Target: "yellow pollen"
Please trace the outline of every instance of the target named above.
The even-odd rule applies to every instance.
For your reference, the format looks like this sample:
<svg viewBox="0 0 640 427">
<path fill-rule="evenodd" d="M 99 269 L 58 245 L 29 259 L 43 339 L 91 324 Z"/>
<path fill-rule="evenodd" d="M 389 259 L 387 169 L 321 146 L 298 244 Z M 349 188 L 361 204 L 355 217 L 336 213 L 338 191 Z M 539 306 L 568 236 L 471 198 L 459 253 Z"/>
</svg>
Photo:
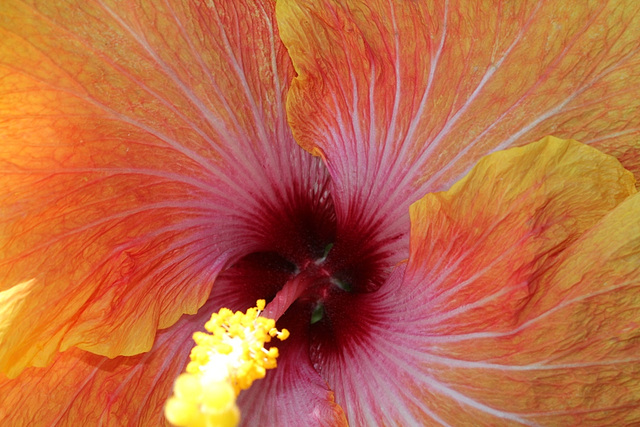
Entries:
<svg viewBox="0 0 640 427">
<path fill-rule="evenodd" d="M 236 426 L 240 419 L 240 413 L 236 403 L 236 398 L 240 391 L 250 388 L 254 380 L 265 377 L 266 370 L 275 368 L 279 350 L 273 346 L 267 349 L 263 346 L 274 337 L 284 341 L 289 335 L 289 331 L 276 329 L 274 320 L 259 316 L 265 308 L 265 300 L 257 300 L 256 307 L 248 309 L 246 313 L 236 312 L 223 308 L 217 313 L 212 314 L 211 319 L 204 325 L 207 332 L 195 332 L 193 336 L 196 346 L 192 349 L 186 371 L 177 378 L 174 384 L 174 394 L 165 403 L 165 416 L 170 423 L 181 427 L 204 426 L 208 427 L 221 426 Z"/>
</svg>

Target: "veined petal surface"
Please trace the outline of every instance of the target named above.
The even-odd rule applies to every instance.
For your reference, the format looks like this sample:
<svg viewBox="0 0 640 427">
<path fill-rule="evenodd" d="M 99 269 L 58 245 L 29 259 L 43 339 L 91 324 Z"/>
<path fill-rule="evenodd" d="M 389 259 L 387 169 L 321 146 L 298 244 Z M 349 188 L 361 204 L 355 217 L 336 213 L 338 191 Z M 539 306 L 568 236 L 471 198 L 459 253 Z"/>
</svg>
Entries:
<svg viewBox="0 0 640 427">
<path fill-rule="evenodd" d="M 344 343 L 342 351 L 315 361 L 336 394 L 336 402 L 343 405 L 350 424 L 430 425 L 630 425 L 640 421 L 640 326 L 640 221 L 640 202 L 631 173 L 623 169 L 616 159 L 574 141 L 546 138 L 536 143 L 487 156 L 448 192 L 429 194 L 412 206 L 411 256 L 376 293 L 360 296 L 353 327 L 362 331 Z"/>
<path fill-rule="evenodd" d="M 169 425 L 163 418 L 163 405 L 170 395 L 174 380 L 183 370 L 189 359 L 189 353 L 193 343 L 191 336 L 210 316 L 205 310 L 194 316 L 186 316 L 171 327 L 158 333 L 154 346 L 149 352 L 132 357 L 122 356 L 111 359 L 75 348 L 55 355 L 52 363 L 43 368 L 28 367 L 18 378 L 9 379 L 0 373 L 0 423 L 11 426 L 76 425 L 81 422 L 86 425 Z M 213 304 L 206 304 L 203 309 L 211 308 Z"/>
<path fill-rule="evenodd" d="M 294 143 L 285 119 L 284 98 L 292 72 L 290 61 L 278 38 L 272 1 L 188 1 L 32 1 L 6 0 L 0 4 L 0 274 L 0 288 L 14 304 L 15 322 L 0 335 L 0 370 L 15 376 L 25 365 L 45 366 L 54 353 L 74 346 L 107 356 L 132 355 L 151 349 L 155 331 L 175 323 L 182 313 L 194 313 L 207 299 L 216 275 L 224 266 L 243 255 L 269 245 L 271 237 L 263 235 L 263 214 L 273 205 L 308 191 L 321 191 L 326 174 L 322 166 Z M 12 287 L 34 279 L 28 290 L 12 292 Z"/>
<path fill-rule="evenodd" d="M 640 4 L 632 0 L 512 1 L 452 0 L 434 1 L 282 0 L 277 3 L 278 25 L 297 72 L 288 100 L 289 119 L 297 141 L 311 152 L 325 158 L 334 180 L 339 219 L 351 218 L 354 212 L 368 211 L 372 217 L 360 221 L 377 224 L 389 236 L 407 236 L 407 207 L 426 193 L 446 189 L 463 176 L 482 155 L 550 135 L 577 139 L 613 154 L 640 177 L 640 36 Z M 401 239 L 396 251 L 405 251 L 406 241 Z"/>
<path fill-rule="evenodd" d="M 174 325 L 158 333 L 152 349 L 148 352 L 134 356 L 122 356 L 112 359 L 74 348 L 54 356 L 53 363 L 43 368 L 27 368 L 16 378 L 10 379 L 0 373 L 0 424 L 13 426 L 50 425 L 75 425 L 79 422 L 89 425 L 169 425 L 164 417 L 163 406 L 170 395 L 175 379 L 185 368 L 194 343 L 192 336 L 195 331 L 202 331 L 205 322 L 222 307 L 240 311 L 254 303 L 261 287 L 249 288 L 241 280 L 246 277 L 246 267 L 241 264 L 222 273 L 218 277 L 210 299 L 192 316 L 185 315 Z M 341 408 L 334 402 L 333 394 L 311 364 L 307 350 L 306 322 L 298 318 L 287 341 L 274 343 L 280 350 L 277 369 L 268 371 L 266 378 L 256 381 L 250 389 L 241 393 L 238 402 L 241 412 L 241 425 L 344 425 L 345 418 Z M 30 282 L 11 288 L 17 293 L 29 288 Z M 264 284 L 268 286 L 274 278 L 270 277 Z"/>
<path fill-rule="evenodd" d="M 238 404 L 243 413 L 243 425 L 250 426 L 260 425 L 271 426 L 306 426 L 345 427 L 349 425 L 342 407 L 335 402 L 334 393 L 316 369 L 309 355 L 309 346 L 307 328 L 309 315 L 296 319 L 288 319 L 293 328 L 289 328 L 291 335 L 286 341 L 274 343 L 279 348 L 278 368 L 268 371 L 266 376 L 260 383 L 240 394 Z"/>
</svg>

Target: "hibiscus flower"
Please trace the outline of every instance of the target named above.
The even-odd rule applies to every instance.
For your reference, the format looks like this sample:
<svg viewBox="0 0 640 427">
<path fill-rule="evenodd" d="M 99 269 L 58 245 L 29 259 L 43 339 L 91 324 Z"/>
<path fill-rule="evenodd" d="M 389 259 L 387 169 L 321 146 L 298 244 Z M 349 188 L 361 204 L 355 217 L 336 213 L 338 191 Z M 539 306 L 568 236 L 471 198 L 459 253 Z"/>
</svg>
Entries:
<svg viewBox="0 0 640 427">
<path fill-rule="evenodd" d="M 162 410 L 189 358 L 193 336 L 220 307 L 244 310 L 293 288 L 281 310 L 266 308 L 292 336 L 279 344 L 278 367 L 238 396 L 245 425 L 626 425 L 640 422 L 640 200 L 634 183 L 640 172 L 640 4 L 634 1 L 425 1 L 237 0 L 229 1 L 3 0 L 0 6 L 0 412 L 2 425 L 155 425 L 166 423 Z"/>
</svg>

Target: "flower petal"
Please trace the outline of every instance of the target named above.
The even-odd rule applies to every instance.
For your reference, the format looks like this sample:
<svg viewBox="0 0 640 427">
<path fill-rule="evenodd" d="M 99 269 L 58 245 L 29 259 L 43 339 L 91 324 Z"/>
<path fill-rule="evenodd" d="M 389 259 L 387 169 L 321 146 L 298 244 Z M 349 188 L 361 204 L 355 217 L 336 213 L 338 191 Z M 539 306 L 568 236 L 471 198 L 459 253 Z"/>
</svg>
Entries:
<svg viewBox="0 0 640 427">
<path fill-rule="evenodd" d="M 622 168 L 617 160 L 578 142 L 546 138 L 536 143 L 487 156 L 449 192 L 430 194 L 412 206 L 411 256 L 376 293 L 362 296 L 353 328 L 360 328 L 359 340 L 346 341 L 343 352 L 314 362 L 336 392 L 336 402 L 343 405 L 350 424 L 366 424 L 374 420 L 381 424 L 504 425 L 627 425 L 640 420 L 639 346 L 640 340 L 640 288 L 640 197 L 636 193 L 633 175 Z"/>
<path fill-rule="evenodd" d="M 635 194 L 623 202 L 612 212 L 559 255 L 555 265 L 532 276 L 529 283 L 530 295 L 515 315 L 502 314 L 502 320 L 480 332 L 463 333 L 467 328 L 441 335 L 430 343 L 431 355 L 425 358 L 431 366 L 431 380 L 447 388 L 447 401 L 465 407 L 463 416 L 475 419 L 521 418 L 531 425 L 632 425 L 640 422 L 640 306 L 638 298 L 640 284 L 640 194 Z M 499 305 L 485 304 L 485 315 L 490 319 L 499 317 Z M 466 324 L 464 315 L 450 319 L 449 325 L 459 322 Z"/>
<path fill-rule="evenodd" d="M 342 407 L 334 402 L 334 393 L 313 366 L 308 353 L 309 344 L 306 329 L 309 316 L 296 319 L 282 319 L 278 324 L 285 324 L 292 334 L 285 342 L 276 342 L 280 355 L 277 360 L 278 368 L 269 371 L 264 379 L 240 394 L 238 402 L 242 412 L 244 425 L 289 426 L 295 425 L 308 426 L 348 426 Z"/>
<path fill-rule="evenodd" d="M 171 326 L 182 313 L 193 313 L 207 300 L 214 278 L 225 265 L 265 244 L 261 214 L 271 205 L 310 189 L 326 176 L 319 160 L 313 160 L 294 143 L 284 117 L 284 96 L 293 70 L 273 24 L 274 4 L 260 1 L 208 2 L 116 2 L 105 0 L 81 2 L 6 0 L 0 7 L 0 229 L 0 291 L 35 278 L 26 303 L 20 306 L 19 319 L 0 336 L 0 370 L 15 375 L 27 365 L 45 366 L 55 351 L 76 347 L 111 357 L 136 354 L 151 348 L 156 329 Z"/>
<path fill-rule="evenodd" d="M 298 73 L 288 98 L 289 119 L 297 141 L 312 153 L 325 157 L 336 187 L 334 199 L 341 218 L 360 211 L 372 212 L 370 222 L 387 221 L 379 228 L 400 233 L 407 223 L 395 224 L 411 203 L 428 192 L 447 188 L 465 174 L 478 159 L 489 152 L 536 140 L 547 134 L 580 139 L 619 156 L 640 177 L 639 163 L 640 107 L 640 4 L 632 0 L 589 1 L 479 1 L 457 0 L 441 1 L 311 1 L 285 0 L 277 2 L 277 15 L 280 32 Z M 354 210 L 353 204 L 366 207 Z"/>
<path fill-rule="evenodd" d="M 164 403 L 171 393 L 175 378 L 185 369 L 193 343 L 192 333 L 201 330 L 212 312 L 217 312 L 221 306 L 241 310 L 251 305 L 251 297 L 238 286 L 236 272 L 226 272 L 221 275 L 211 299 L 193 316 L 184 316 L 170 328 L 159 332 L 152 349 L 145 354 L 128 357 L 124 356 L 111 359 L 74 348 L 56 355 L 53 362 L 45 368 L 28 368 L 16 379 L 9 379 L 0 374 L 0 424 L 5 425 L 78 425 L 78 420 L 87 425 L 166 425 L 163 409 Z M 346 423 L 340 407 L 333 402 L 333 394 L 311 365 L 306 350 L 307 344 L 303 322 L 297 322 L 292 336 L 286 341 L 276 343 L 280 351 L 277 370 L 269 371 L 266 378 L 258 381 L 248 390 L 240 394 L 239 403 L 243 425 L 340 425 Z"/>
<path fill-rule="evenodd" d="M 208 317 L 208 312 L 194 316 L 185 316 L 170 328 L 160 332 L 151 352 L 131 357 L 122 356 L 112 359 L 75 348 L 57 354 L 51 364 L 43 368 L 28 368 L 17 378 L 9 379 L 0 374 L 0 393 L 2 397 L 0 408 L 0 423 L 13 426 L 40 425 L 76 425 L 80 422 L 86 425 L 169 425 L 164 420 L 163 407 L 166 399 L 170 395 L 174 380 L 184 368 L 189 359 L 189 353 L 193 344 L 192 333 L 201 327 Z"/>
<path fill-rule="evenodd" d="M 456 314 L 454 324 L 443 320 L 434 326 L 441 333 L 459 333 L 483 331 L 488 324 L 495 328 L 500 318 L 510 323 L 533 293 L 542 292 L 531 284 L 532 279 L 555 264 L 559 255 L 626 198 L 636 192 L 634 176 L 619 165 L 616 159 L 575 141 L 546 137 L 540 141 L 523 147 L 495 153 L 482 159 L 470 173 L 446 192 L 428 195 L 412 206 L 412 248 L 406 279 L 408 283 L 423 284 L 422 292 L 428 295 L 430 311 L 450 316 L 465 304 L 463 312 Z M 510 328 L 513 324 L 507 323 L 502 327 Z M 488 307 L 500 309 L 489 312 Z M 484 299 L 493 294 L 493 300 Z M 464 317 L 463 326 L 458 322 Z"/>
</svg>

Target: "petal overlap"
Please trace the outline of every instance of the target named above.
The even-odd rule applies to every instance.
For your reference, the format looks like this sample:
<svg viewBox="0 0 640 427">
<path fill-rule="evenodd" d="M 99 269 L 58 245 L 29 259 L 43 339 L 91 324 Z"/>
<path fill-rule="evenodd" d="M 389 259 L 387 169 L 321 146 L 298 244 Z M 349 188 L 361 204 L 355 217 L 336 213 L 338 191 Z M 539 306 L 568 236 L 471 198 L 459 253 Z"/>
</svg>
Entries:
<svg viewBox="0 0 640 427">
<path fill-rule="evenodd" d="M 319 369 L 336 392 L 336 401 L 344 406 L 349 422 L 365 425 L 375 419 L 387 424 L 498 425 L 601 425 L 602 420 L 625 425 L 637 422 L 640 416 L 638 386 L 638 318 L 640 311 L 637 295 L 640 284 L 640 224 L 637 220 L 640 204 L 632 174 L 622 168 L 616 159 L 574 141 L 546 138 L 539 142 L 488 156 L 447 192 L 429 194 L 412 206 L 411 256 L 376 294 L 361 297 L 354 327 L 363 330 L 337 354 L 318 360 Z M 366 387 L 357 382 L 358 376 L 367 378 Z"/>
<path fill-rule="evenodd" d="M 284 97 L 293 71 L 274 24 L 274 5 L 267 1 L 184 3 L 176 0 L 159 3 L 95 1 L 75 3 L 10 0 L 0 5 L 0 206 L 0 290 L 34 279 L 28 294 L 29 303 L 21 305 L 20 321 L 5 330 L 0 358 L 0 369 L 13 375 L 28 365 L 44 366 L 55 353 L 75 346 L 111 357 L 136 354 L 151 348 L 155 331 L 173 324 L 184 313 L 194 313 L 207 299 L 216 275 L 225 265 L 254 250 L 263 250 L 271 237 L 263 234 L 262 211 L 316 187 L 327 176 L 319 160 L 313 160 L 293 142 L 284 114 Z"/>
<path fill-rule="evenodd" d="M 184 370 L 194 343 L 192 333 L 201 330 L 211 314 L 223 307 L 242 311 L 265 290 L 246 287 L 246 274 L 240 274 L 243 268 L 241 264 L 221 273 L 210 298 L 195 315 L 182 317 L 177 323 L 166 329 L 158 332 L 152 349 L 146 353 L 129 357 L 123 356 L 111 359 L 75 348 L 56 354 L 51 364 L 42 368 L 27 368 L 16 378 L 10 379 L 0 373 L 0 423 L 8 425 L 71 425 L 80 420 L 89 425 L 168 425 L 163 414 L 164 403 L 170 395 L 175 378 Z M 308 344 L 304 320 L 298 319 L 292 322 L 292 336 L 286 341 L 275 344 L 281 351 L 277 369 L 268 371 L 266 378 L 259 380 L 248 390 L 241 393 L 238 402 L 242 415 L 242 425 L 322 425 L 329 426 L 346 425 L 344 414 L 333 398 L 333 393 L 311 364 L 307 351 Z M 12 288 L 13 294 L 28 291 L 31 282 Z M 264 281 L 270 285 L 276 277 L 271 277 Z M 7 314 L 0 309 L 0 314 Z"/>
<path fill-rule="evenodd" d="M 293 333 L 282 345 L 278 368 L 238 398 L 245 424 L 390 425 L 591 425 L 640 423 L 639 365 L 640 203 L 633 174 L 640 177 L 640 45 L 640 4 L 630 0 L 511 1 L 253 0 L 73 1 L 7 0 L 0 5 L 0 420 L 9 424 L 166 424 L 161 412 L 172 383 L 187 361 L 192 334 L 220 305 L 241 310 L 275 294 L 302 269 L 315 268 L 320 278 L 278 321 Z M 505 152 L 548 134 L 579 139 L 592 146 L 553 137 Z"/>
<path fill-rule="evenodd" d="M 537 140 L 551 134 L 588 143 L 616 156 L 638 176 L 640 121 L 638 117 L 640 78 L 640 48 L 637 42 L 640 28 L 640 5 L 633 1 L 573 1 L 560 4 L 554 1 L 384 1 L 305 1 L 289 0 L 277 2 L 277 16 L 280 30 L 297 72 L 288 100 L 289 120 L 297 141 L 309 151 L 324 158 L 334 179 L 339 217 L 348 218 L 362 205 L 371 216 L 370 222 L 382 221 L 384 233 L 402 236 L 408 205 L 429 192 L 446 189 L 463 176 L 484 154 Z"/>
<path fill-rule="evenodd" d="M 171 327 L 158 333 L 154 346 L 148 353 L 130 357 L 122 356 L 112 359 L 75 348 L 56 354 L 52 363 L 44 368 L 28 368 L 17 378 L 9 379 L 0 373 L 0 422 L 6 425 L 75 425 L 79 420 L 88 425 L 115 425 L 123 423 L 123 414 L 127 414 L 126 422 L 135 425 L 170 425 L 163 419 L 163 406 L 172 389 L 174 379 L 184 368 L 189 358 L 189 351 L 193 344 L 191 336 L 194 330 L 198 330 L 207 319 L 213 304 L 206 303 L 201 314 L 184 317 Z"/>
</svg>

